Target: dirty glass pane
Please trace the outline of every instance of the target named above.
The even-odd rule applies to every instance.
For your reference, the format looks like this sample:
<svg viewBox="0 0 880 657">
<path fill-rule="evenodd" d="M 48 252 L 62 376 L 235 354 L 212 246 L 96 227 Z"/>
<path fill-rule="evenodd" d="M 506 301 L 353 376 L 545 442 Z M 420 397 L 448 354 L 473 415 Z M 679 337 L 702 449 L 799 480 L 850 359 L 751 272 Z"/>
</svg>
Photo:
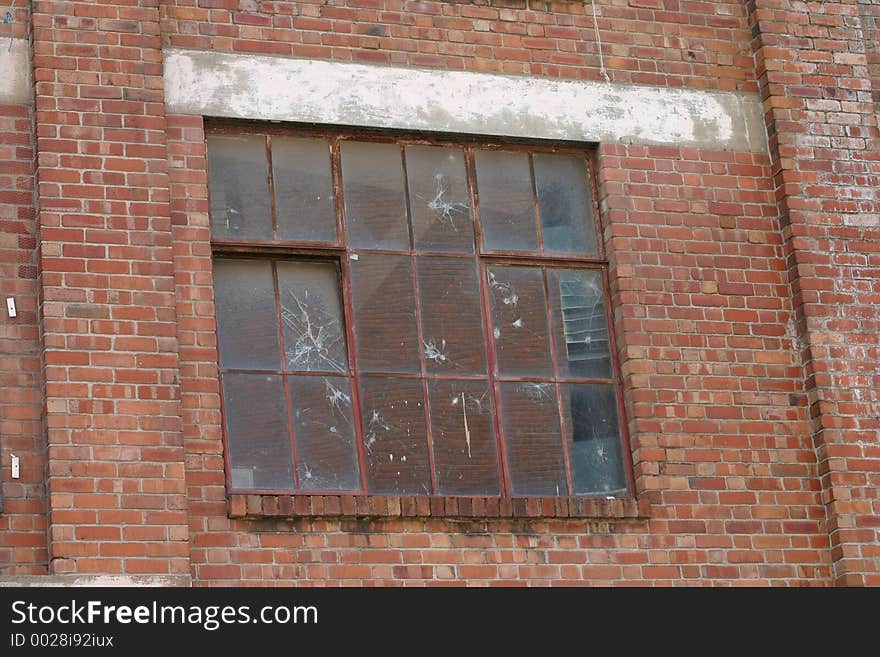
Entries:
<svg viewBox="0 0 880 657">
<path fill-rule="evenodd" d="M 415 246 L 416 250 L 447 253 L 474 253 L 474 233 L 464 156 L 461 149 L 426 146 L 407 146 L 405 151 L 410 204 Z"/>
<path fill-rule="evenodd" d="M 349 380 L 342 377 L 290 376 L 288 382 L 293 409 L 295 443 L 299 488 L 305 490 L 356 490 L 360 488 L 357 451 L 352 410 L 352 401 Z"/>
<path fill-rule="evenodd" d="M 299 262 L 279 262 L 277 266 L 279 294 L 285 346 L 285 366 L 286 370 L 344 372 L 348 371 L 344 324 L 339 292 L 338 272 L 335 263 Z"/>
<path fill-rule="evenodd" d="M 272 137 L 272 159 L 278 239 L 289 240 L 336 242 L 337 232 L 334 204 L 330 150 L 330 145 L 326 140 L 309 138 Z"/>
<path fill-rule="evenodd" d="M 212 235 L 218 238 L 229 238 L 234 237 L 272 240 L 273 234 L 268 179 L 269 175 L 266 140 L 261 136 L 235 135 L 209 135 L 207 141 L 209 187 Z"/>
<path fill-rule="evenodd" d="M 429 382 L 429 393 L 435 473 L 439 494 L 456 495 L 498 495 L 500 491 L 497 458 L 497 449 L 493 425 L 493 413 L 488 383 L 484 381 L 433 380 Z"/>
<path fill-rule="evenodd" d="M 498 374 L 505 376 L 553 376 L 553 369 L 550 347 L 543 275 L 540 268 L 521 267 L 491 266 L 486 271 L 490 297 Z"/>
<path fill-rule="evenodd" d="M 406 379 L 382 377 L 362 377 L 361 385 L 362 428 L 367 465 L 368 491 L 374 494 L 432 494 L 431 486 L 422 381 L 415 379 Z"/>
<path fill-rule="evenodd" d="M 512 495 L 563 496 L 568 495 L 556 392 L 556 384 L 528 382 L 501 383 L 502 414 Z"/>
<path fill-rule="evenodd" d="M 590 188 L 588 181 L 586 164 L 583 157 L 551 154 L 534 154 L 533 160 L 545 252 L 573 254 L 597 254 L 597 244 Z"/>
<path fill-rule="evenodd" d="M 491 250 L 538 251 L 539 245 L 528 155 L 522 152 L 478 150 L 475 153 L 476 173 L 484 248 Z"/>
<path fill-rule="evenodd" d="M 225 369 L 278 370 L 280 365 L 280 354 L 278 328 L 271 263 L 267 261 L 235 259 L 215 259 L 214 264 L 215 298 L 220 358 L 221 367 Z"/>
<path fill-rule="evenodd" d="M 281 377 L 276 375 L 234 374 L 228 373 L 222 376 L 224 411 L 224 419 L 226 426 L 233 488 L 254 489 L 294 489 L 294 481 L 287 414 Z"/>
<path fill-rule="evenodd" d="M 612 371 L 609 335 L 605 307 L 605 291 L 601 272 L 594 270 L 547 269 L 548 288 L 560 370 L 560 376 L 609 379 L 613 377 Z"/>
<path fill-rule="evenodd" d="M 423 346 L 427 371 L 433 373 L 462 374 L 486 374 L 485 339 L 483 328 L 478 277 L 476 263 L 471 259 L 440 257 L 418 257 L 417 264 L 420 304 L 422 316 Z"/>
<path fill-rule="evenodd" d="M 616 386 L 608 384 L 562 384 L 562 401 L 570 447 L 573 482 L 576 494 L 595 494 L 616 495 L 625 494 L 627 487 L 619 425 Z"/>
<path fill-rule="evenodd" d="M 404 178 L 400 147 L 396 144 L 343 141 L 341 145 L 341 160 L 348 243 L 354 248 L 368 249 L 409 250 L 409 236 L 406 215 Z"/>
<path fill-rule="evenodd" d="M 360 254 L 357 260 L 350 260 L 352 295 L 358 360 L 360 371 L 414 373 L 420 370 L 419 348 L 411 260 L 409 256 Z"/>
</svg>

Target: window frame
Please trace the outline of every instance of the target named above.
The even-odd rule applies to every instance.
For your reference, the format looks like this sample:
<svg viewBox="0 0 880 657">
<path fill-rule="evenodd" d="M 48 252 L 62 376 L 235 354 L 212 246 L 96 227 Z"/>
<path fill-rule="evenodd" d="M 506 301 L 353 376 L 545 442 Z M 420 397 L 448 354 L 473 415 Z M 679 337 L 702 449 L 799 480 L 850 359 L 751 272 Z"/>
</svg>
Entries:
<svg viewBox="0 0 880 657">
<path fill-rule="evenodd" d="M 383 493 L 370 493 L 367 487 L 367 470 L 360 403 L 362 377 L 388 376 L 418 380 L 424 390 L 429 475 L 434 493 L 428 494 L 399 494 L 403 498 L 480 498 L 511 502 L 515 500 L 634 500 L 635 479 L 612 305 L 609 266 L 598 203 L 596 148 L 591 145 L 473 135 L 426 134 L 403 131 L 256 122 L 226 119 L 205 121 L 205 138 L 217 135 L 260 136 L 266 140 L 269 203 L 274 237 L 279 234 L 272 154 L 272 137 L 322 138 L 330 142 L 332 186 L 337 236 L 336 242 L 248 239 L 210 236 L 212 264 L 218 258 L 270 260 L 275 278 L 275 300 L 278 304 L 276 261 L 332 263 L 337 267 L 349 371 L 333 375 L 346 377 L 351 383 L 352 411 L 361 489 L 357 491 L 300 489 L 294 436 L 291 428 L 291 455 L 295 489 L 233 488 L 225 402 L 220 382 L 220 405 L 225 485 L 228 496 L 269 496 L 362 498 L 389 497 Z M 421 301 L 415 265 L 417 257 L 454 257 L 476 264 L 487 371 L 486 375 L 443 375 L 427 371 L 424 352 L 419 347 L 420 371 L 414 374 L 392 373 L 362 373 L 358 368 L 351 283 L 351 256 L 360 252 L 410 257 L 417 305 Z M 343 141 L 390 143 L 399 145 L 402 161 L 406 146 L 454 147 L 461 149 L 466 169 L 466 182 L 474 228 L 474 253 L 449 253 L 416 249 L 413 231 L 409 230 L 409 251 L 353 248 L 347 235 L 340 146 Z M 615 387 L 622 464 L 627 492 L 609 497 L 602 493 L 575 494 L 569 444 L 573 439 L 562 406 L 562 396 L 556 394 L 568 495 L 551 497 L 512 494 L 501 408 L 501 383 L 530 382 L 540 380 L 557 386 L 592 382 Z M 500 495 L 453 495 L 437 492 L 436 474 L 427 387 L 431 380 L 467 379 L 485 381 L 492 397 L 492 415 Z M 544 281 L 553 377 L 498 375 L 495 345 L 492 333 L 493 318 L 486 273 L 489 266 L 521 266 L 540 270 Z M 548 287 L 548 271 L 555 268 L 598 271 L 601 277 L 612 374 L 611 378 L 560 377 L 557 339 Z M 538 236 L 538 251 L 484 249 L 474 153 L 476 149 L 526 152 L 529 156 L 531 190 Z M 584 158 L 597 246 L 595 255 L 541 253 L 544 243 L 533 155 L 542 153 L 572 155 Z M 404 193 L 407 221 L 412 224 L 409 184 L 404 161 Z M 284 368 L 267 373 L 286 377 L 304 374 Z M 423 338 L 421 309 L 416 314 L 419 341 Z M 289 385 L 284 385 L 285 398 L 290 408 Z"/>
</svg>

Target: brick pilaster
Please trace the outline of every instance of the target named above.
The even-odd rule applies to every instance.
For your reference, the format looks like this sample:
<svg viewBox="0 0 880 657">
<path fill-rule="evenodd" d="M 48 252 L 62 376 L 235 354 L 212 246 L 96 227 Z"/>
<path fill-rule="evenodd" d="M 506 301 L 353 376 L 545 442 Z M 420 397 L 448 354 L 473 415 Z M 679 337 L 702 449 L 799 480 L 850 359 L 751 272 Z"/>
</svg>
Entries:
<svg viewBox="0 0 880 657">
<path fill-rule="evenodd" d="M 33 2 L 33 38 L 42 295 L 44 373 L 48 435 L 49 549 L 52 573 L 189 574 L 184 462 L 178 392 L 178 359 L 158 0 L 95 2 Z"/>
<path fill-rule="evenodd" d="M 821 483 L 828 516 L 835 581 L 839 584 L 880 585 L 880 330 L 880 143 L 862 19 L 859 0 L 828 2 L 796 2 L 789 0 L 754 0 L 750 3 L 757 71 L 764 100 L 778 205 L 781 214 L 813 424 L 812 433 L 820 465 Z"/>
</svg>

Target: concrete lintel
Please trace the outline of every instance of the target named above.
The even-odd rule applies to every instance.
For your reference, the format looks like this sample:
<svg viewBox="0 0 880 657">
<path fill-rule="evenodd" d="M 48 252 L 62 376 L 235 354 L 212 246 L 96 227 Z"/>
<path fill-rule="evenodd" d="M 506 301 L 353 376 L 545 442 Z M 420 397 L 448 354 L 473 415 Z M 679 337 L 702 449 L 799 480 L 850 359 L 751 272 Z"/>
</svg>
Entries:
<svg viewBox="0 0 880 657">
<path fill-rule="evenodd" d="M 135 576 L 115 575 L 23 575 L 19 576 L 0 576 L 0 588 L 9 587 L 17 588 L 26 587 L 47 587 L 52 588 L 75 587 L 95 587 L 99 588 L 116 587 L 191 587 L 191 577 L 187 575 L 139 575 Z"/>
<path fill-rule="evenodd" d="M 656 144 L 748 151 L 767 151 L 761 103 L 759 95 L 561 79 L 371 65 L 259 55 L 168 49 L 164 51 L 167 112 L 222 117 L 559 140 Z"/>
<path fill-rule="evenodd" d="M 31 105 L 33 101 L 32 76 L 31 72 L 32 68 L 29 43 L 26 39 L 14 38 L 10 42 L 5 39 L 0 39 L 0 68 L 4 73 L 0 78 L 0 104 L 22 104 Z"/>
</svg>

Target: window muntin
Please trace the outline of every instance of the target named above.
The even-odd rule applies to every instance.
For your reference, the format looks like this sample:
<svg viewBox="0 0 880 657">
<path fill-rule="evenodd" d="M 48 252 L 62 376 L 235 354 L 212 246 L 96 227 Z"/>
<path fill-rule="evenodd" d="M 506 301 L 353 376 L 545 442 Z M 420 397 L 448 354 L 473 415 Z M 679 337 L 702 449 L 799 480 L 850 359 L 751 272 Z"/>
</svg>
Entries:
<svg viewBox="0 0 880 657">
<path fill-rule="evenodd" d="M 514 496 L 625 495 L 628 489 L 628 450 L 623 449 L 619 380 L 608 323 L 607 267 L 597 235 L 589 158 L 585 151 L 333 134 L 234 132 L 220 128 L 208 136 L 216 295 L 230 489 L 261 492 Z M 242 189 L 244 172 L 254 181 L 254 140 L 263 142 L 268 180 L 257 184 L 268 196 L 269 218 L 223 202 L 253 196 Z M 216 190 L 230 181 L 229 170 L 239 175 L 235 194 Z M 235 163 L 234 144 L 243 144 L 246 164 Z M 275 414 L 274 419 L 257 419 L 259 408 Z"/>
</svg>

